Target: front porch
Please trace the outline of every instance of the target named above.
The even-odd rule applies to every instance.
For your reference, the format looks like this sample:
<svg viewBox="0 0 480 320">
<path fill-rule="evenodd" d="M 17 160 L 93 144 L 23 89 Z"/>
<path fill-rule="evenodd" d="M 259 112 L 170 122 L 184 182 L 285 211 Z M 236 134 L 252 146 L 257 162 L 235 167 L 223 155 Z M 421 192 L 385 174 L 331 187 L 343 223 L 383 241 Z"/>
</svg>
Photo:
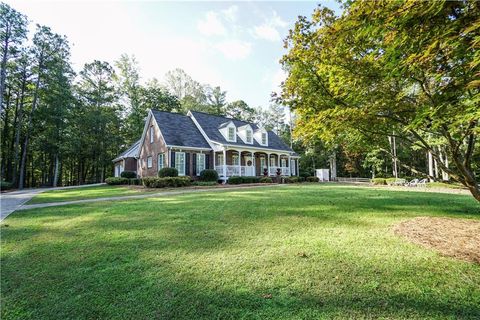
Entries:
<svg viewBox="0 0 480 320">
<path fill-rule="evenodd" d="M 228 150 L 214 152 L 214 167 L 218 174 L 221 180 L 226 180 L 232 176 L 264 176 L 265 174 L 269 176 L 277 176 L 278 171 L 281 176 L 287 176 L 298 175 L 298 159 L 293 157 L 286 153 L 272 153 L 260 151 L 228 149 Z"/>
</svg>

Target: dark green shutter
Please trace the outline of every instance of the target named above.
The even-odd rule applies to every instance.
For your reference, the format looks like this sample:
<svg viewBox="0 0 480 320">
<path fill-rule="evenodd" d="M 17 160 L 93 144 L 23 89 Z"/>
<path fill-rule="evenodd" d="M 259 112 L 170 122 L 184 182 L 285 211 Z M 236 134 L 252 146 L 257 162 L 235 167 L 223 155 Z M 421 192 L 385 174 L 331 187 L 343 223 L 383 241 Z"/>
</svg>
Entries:
<svg viewBox="0 0 480 320">
<path fill-rule="evenodd" d="M 170 164 L 171 162 L 170 167 L 175 168 L 175 152 L 172 151 L 171 154 L 171 159 Z"/>
<path fill-rule="evenodd" d="M 190 153 L 185 153 L 185 175 L 190 175 Z"/>
<path fill-rule="evenodd" d="M 210 169 L 210 160 L 209 162 L 210 158 L 210 156 L 211 155 L 207 154 L 205 156 L 205 167 L 206 169 Z"/>
<path fill-rule="evenodd" d="M 196 166 L 197 158 L 197 154 L 192 154 L 192 174 L 193 176 L 197 175 L 196 168 L 197 170 Z"/>
</svg>

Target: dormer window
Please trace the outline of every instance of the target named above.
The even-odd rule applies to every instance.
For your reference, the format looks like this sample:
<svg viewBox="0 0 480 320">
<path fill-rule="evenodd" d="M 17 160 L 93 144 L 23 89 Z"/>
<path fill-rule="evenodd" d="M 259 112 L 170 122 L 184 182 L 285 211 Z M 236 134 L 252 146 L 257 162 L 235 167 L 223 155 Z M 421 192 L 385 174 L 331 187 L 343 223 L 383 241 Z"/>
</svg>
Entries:
<svg viewBox="0 0 480 320">
<path fill-rule="evenodd" d="M 248 143 L 252 143 L 252 132 L 251 130 L 247 130 L 246 133 L 246 142 Z"/>
<path fill-rule="evenodd" d="M 262 145 L 267 145 L 267 134 L 266 132 L 262 132 L 261 137 Z"/>
<path fill-rule="evenodd" d="M 233 127 L 228 127 L 228 140 L 231 141 L 235 141 L 235 128 Z"/>
</svg>

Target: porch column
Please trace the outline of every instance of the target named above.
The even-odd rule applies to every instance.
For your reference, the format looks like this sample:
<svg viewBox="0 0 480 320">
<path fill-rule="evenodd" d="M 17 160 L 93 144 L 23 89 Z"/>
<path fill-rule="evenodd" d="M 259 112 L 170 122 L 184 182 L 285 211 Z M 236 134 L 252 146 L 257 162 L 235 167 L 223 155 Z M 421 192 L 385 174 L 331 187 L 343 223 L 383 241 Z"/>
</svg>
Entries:
<svg viewBox="0 0 480 320">
<path fill-rule="evenodd" d="M 226 181 L 226 150 L 224 147 L 223 152 L 223 175 Z"/>
<path fill-rule="evenodd" d="M 213 167 L 216 171 L 216 153 L 217 152 L 213 151 Z"/>
<path fill-rule="evenodd" d="M 238 153 L 238 168 L 239 176 L 241 176 L 241 152 L 243 151 L 239 150 L 237 151 Z"/>
<path fill-rule="evenodd" d="M 255 152 L 251 152 L 252 164 L 253 172 L 253 176 L 256 176 L 256 165 L 255 156 Z"/>
<path fill-rule="evenodd" d="M 296 175 L 299 176 L 299 161 L 298 163 L 299 159 L 298 157 L 295 162 L 296 162 L 296 166 L 297 170 L 296 171 Z"/>
<path fill-rule="evenodd" d="M 270 176 L 270 153 L 267 153 L 267 176 Z"/>
<path fill-rule="evenodd" d="M 289 154 L 288 158 L 287 162 L 288 160 L 289 175 L 289 176 L 293 175 L 290 173 L 292 173 L 291 166 L 291 158 Z"/>
</svg>

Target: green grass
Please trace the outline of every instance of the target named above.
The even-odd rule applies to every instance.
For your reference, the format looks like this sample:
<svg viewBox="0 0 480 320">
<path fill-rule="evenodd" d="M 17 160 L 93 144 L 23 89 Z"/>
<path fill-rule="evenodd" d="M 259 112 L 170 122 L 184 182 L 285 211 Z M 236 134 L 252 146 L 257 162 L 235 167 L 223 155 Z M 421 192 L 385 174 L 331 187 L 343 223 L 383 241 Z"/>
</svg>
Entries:
<svg viewBox="0 0 480 320">
<path fill-rule="evenodd" d="M 119 186 L 102 185 L 98 186 L 84 187 L 79 188 L 65 189 L 46 191 L 37 195 L 28 201 L 27 204 L 33 204 L 57 202 L 80 200 L 97 198 L 110 197 L 134 195 L 142 193 L 154 193 L 159 192 L 162 190 L 154 191 L 147 191 L 140 189 L 131 188 L 127 186 Z"/>
<path fill-rule="evenodd" d="M 1 277 L 2 319 L 333 319 L 362 318 L 409 319 L 478 319 L 480 315 L 480 266 L 446 257 L 408 242 L 394 235 L 390 228 L 400 221 L 418 216 L 439 216 L 480 219 L 480 206 L 470 196 L 383 190 L 343 186 L 310 185 L 214 192 L 128 201 L 92 203 L 17 212 L 6 219 L 2 228 Z"/>
<path fill-rule="evenodd" d="M 459 183 L 454 183 L 436 182 L 430 182 L 426 184 L 427 188 L 441 188 L 458 189 L 467 189 L 466 187 Z"/>
</svg>

